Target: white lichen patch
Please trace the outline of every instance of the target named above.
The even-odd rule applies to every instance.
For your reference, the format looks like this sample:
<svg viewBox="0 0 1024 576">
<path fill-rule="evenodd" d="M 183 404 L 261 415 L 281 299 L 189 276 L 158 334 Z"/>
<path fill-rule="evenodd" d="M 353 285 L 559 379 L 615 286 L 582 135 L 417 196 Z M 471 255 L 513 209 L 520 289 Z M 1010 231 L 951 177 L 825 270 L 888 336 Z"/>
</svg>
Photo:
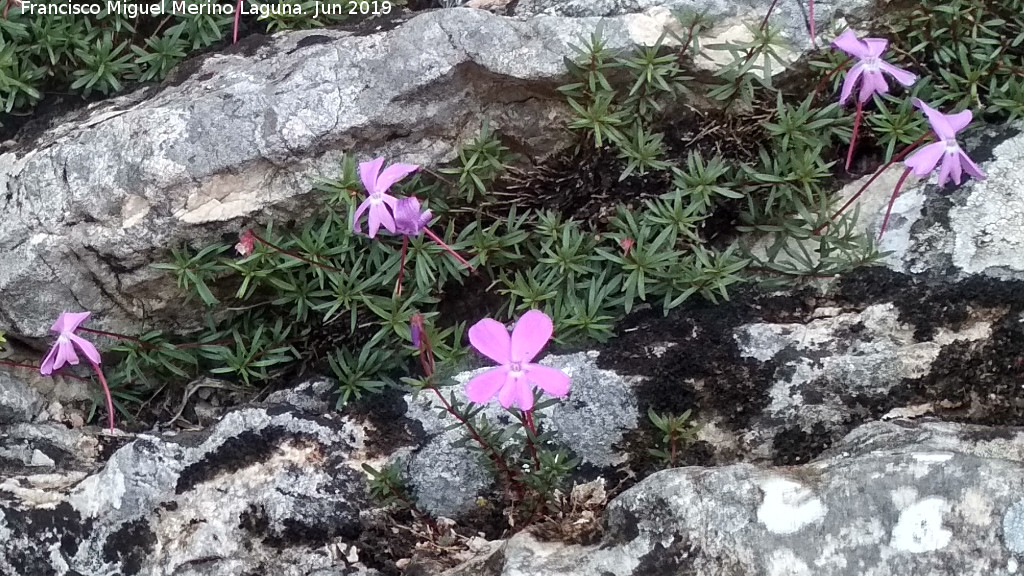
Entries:
<svg viewBox="0 0 1024 576">
<path fill-rule="evenodd" d="M 769 576 L 811 576 L 812 572 L 806 562 L 799 558 L 792 550 L 783 548 L 773 552 L 768 561 L 768 572 Z"/>
<path fill-rule="evenodd" d="M 982 527 L 990 525 L 993 519 L 993 505 L 991 499 L 985 494 L 973 488 L 969 488 L 965 493 L 961 501 L 956 505 L 955 510 L 967 523 L 976 526 Z"/>
<path fill-rule="evenodd" d="M 1013 552 L 1019 554 L 1024 554 L 1024 500 L 1018 500 L 1007 510 L 1003 518 L 1003 536 L 1006 547 Z"/>
<path fill-rule="evenodd" d="M 890 544 L 896 550 L 912 553 L 923 553 L 941 549 L 948 545 L 952 537 L 952 532 L 943 527 L 943 514 L 949 507 L 944 499 L 937 497 L 927 497 L 907 507 L 901 512 L 896 525 L 893 529 Z"/>
<path fill-rule="evenodd" d="M 757 518 L 770 532 L 778 534 L 792 534 L 809 525 L 823 520 L 827 511 L 822 501 L 811 490 L 800 484 L 783 478 L 773 477 L 760 482 L 759 486 L 764 494 L 764 498 L 757 512 Z"/>
</svg>

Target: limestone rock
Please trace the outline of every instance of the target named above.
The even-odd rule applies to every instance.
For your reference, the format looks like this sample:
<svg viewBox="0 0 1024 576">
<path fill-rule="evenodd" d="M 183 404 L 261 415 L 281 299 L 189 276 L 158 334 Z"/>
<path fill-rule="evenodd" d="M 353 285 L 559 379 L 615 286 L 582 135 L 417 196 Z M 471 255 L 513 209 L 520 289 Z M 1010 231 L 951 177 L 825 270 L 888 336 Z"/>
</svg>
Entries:
<svg viewBox="0 0 1024 576">
<path fill-rule="evenodd" d="M 649 477 L 611 502 L 607 512 L 606 536 L 599 545 L 585 547 L 538 541 L 524 532 L 512 538 L 501 551 L 500 568 L 491 573 L 502 576 L 639 576 L 654 574 L 689 574 L 695 576 L 762 574 L 847 576 L 951 573 L 974 576 L 1015 574 L 1024 544 L 1024 463 L 1020 458 L 1024 435 L 1018 428 L 994 432 L 986 427 L 938 423 L 871 423 L 853 432 L 840 446 L 811 464 L 798 467 L 764 468 L 743 464 L 710 469 L 693 467 L 667 470 Z"/>
<path fill-rule="evenodd" d="M 229 413 L 204 432 L 165 436 L 140 435 L 124 443 L 124 438 L 104 438 L 99 441 L 123 443 L 105 462 L 96 438 L 55 424 L 20 425 L 4 428 L 0 434 L 0 574 L 191 574 L 250 574 L 256 571 L 293 576 L 328 572 L 346 564 L 331 551 L 336 542 L 356 539 L 360 530 L 360 511 L 368 508 L 364 475 L 350 461 L 358 452 L 361 432 L 343 419 L 313 417 L 284 406 L 240 408 Z M 29 462 L 15 462 L 11 454 L 28 454 Z M 45 456 L 30 460 L 36 451 Z"/>
</svg>

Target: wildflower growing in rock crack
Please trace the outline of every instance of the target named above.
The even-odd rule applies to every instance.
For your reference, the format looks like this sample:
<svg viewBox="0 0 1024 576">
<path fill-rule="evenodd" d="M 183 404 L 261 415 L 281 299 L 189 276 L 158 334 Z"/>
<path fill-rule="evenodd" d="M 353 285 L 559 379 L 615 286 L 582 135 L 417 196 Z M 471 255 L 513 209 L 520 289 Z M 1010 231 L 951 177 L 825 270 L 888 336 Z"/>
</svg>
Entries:
<svg viewBox="0 0 1024 576">
<path fill-rule="evenodd" d="M 395 222 L 392 212 L 395 208 L 398 200 L 387 193 L 391 186 L 399 180 L 418 169 L 418 165 L 404 164 L 395 164 L 383 169 L 384 158 L 380 157 L 371 161 L 360 163 L 359 168 L 360 178 L 369 196 L 359 206 L 354 214 L 353 228 L 356 233 L 361 233 L 359 223 L 361 217 L 364 212 L 369 211 L 368 220 L 368 236 L 373 239 L 382 224 L 390 232 L 395 233 Z"/>
<path fill-rule="evenodd" d="M 472 271 L 473 267 L 465 259 L 452 249 L 427 227 L 432 217 L 430 210 L 421 211 L 419 200 L 415 197 L 408 197 L 396 201 L 394 208 L 394 228 L 393 232 L 403 236 L 403 243 L 401 251 L 400 267 L 396 287 L 396 291 L 400 296 L 409 238 L 418 236 L 422 233 L 426 233 L 433 241 L 443 248 L 457 260 Z"/>
<path fill-rule="evenodd" d="M 472 378 L 466 385 L 466 394 L 473 403 L 486 403 L 496 395 L 500 404 L 506 408 L 515 405 L 526 413 L 532 411 L 534 400 L 533 383 L 552 396 L 561 397 L 569 393 L 570 377 L 560 370 L 531 362 L 551 338 L 553 331 L 553 321 L 543 312 L 532 309 L 521 316 L 510 335 L 504 325 L 495 320 L 487 318 L 476 323 L 469 330 L 469 338 L 472 346 L 478 351 L 501 365 Z"/>
<path fill-rule="evenodd" d="M 40 373 L 44 375 L 50 375 L 65 364 L 78 365 L 80 361 L 75 348 L 84 354 L 92 366 L 98 377 L 103 388 L 108 410 L 109 428 L 112 434 L 114 430 L 114 415 L 112 399 L 104 376 L 99 366 L 101 359 L 99 352 L 92 343 L 79 336 L 74 332 L 91 316 L 90 312 L 75 313 L 63 312 L 51 327 L 51 331 L 58 333 L 57 340 L 43 361 L 40 367 Z"/>
<path fill-rule="evenodd" d="M 982 181 L 986 176 L 961 148 L 956 140 L 956 134 L 967 126 L 974 116 L 968 109 L 955 114 L 943 114 L 916 98 L 911 102 L 925 113 L 933 132 L 939 141 L 927 145 L 910 155 L 904 162 L 907 168 L 896 183 L 884 217 L 879 238 L 884 233 L 895 201 L 907 177 L 912 173 L 919 177 L 927 177 L 941 161 L 938 176 L 938 185 L 943 186 L 952 178 L 955 184 L 960 185 L 963 171 Z M 917 145 L 913 145 L 907 151 L 912 150 Z"/>
<path fill-rule="evenodd" d="M 965 110 L 955 114 L 944 114 L 930 107 L 920 100 L 915 98 L 912 103 L 924 112 L 934 133 L 939 141 L 925 146 L 906 159 L 905 164 L 918 177 L 928 176 L 941 161 L 938 177 L 938 186 L 944 186 L 951 177 L 958 186 L 961 182 L 962 173 L 966 172 L 977 179 L 983 180 L 987 177 L 974 162 L 969 158 L 956 141 L 956 134 L 967 126 L 973 118 L 971 111 Z"/>
<path fill-rule="evenodd" d="M 907 167 L 896 183 L 882 223 L 879 238 L 884 234 L 895 201 L 907 177 L 912 173 L 920 177 L 927 177 L 941 161 L 938 177 L 938 185 L 943 186 L 952 178 L 955 184 L 960 185 L 963 172 L 982 180 L 987 178 L 977 165 L 969 158 L 956 141 L 956 134 L 967 126 L 971 122 L 973 115 L 967 110 L 948 115 L 937 111 L 915 97 L 912 102 L 926 114 L 933 132 L 938 141 L 918 149 L 919 145 L 929 138 L 931 134 L 926 134 L 910 145 L 872 175 L 861 187 L 834 215 L 833 219 L 848 208 L 875 180 L 891 166 L 913 152 L 904 162 Z M 815 235 L 828 224 L 827 222 L 814 231 Z"/>
<path fill-rule="evenodd" d="M 859 91 L 852 135 L 846 162 L 846 169 L 849 170 L 863 112 L 863 105 L 875 94 L 885 94 L 890 90 L 884 76 L 887 74 L 903 85 L 909 87 L 916 81 L 917 75 L 885 62 L 881 57 L 888 46 L 888 40 L 877 38 L 858 38 L 851 30 L 847 30 L 833 41 L 832 45 L 859 60 L 847 73 L 842 86 L 839 103 L 844 104 L 849 99 L 855 86 L 859 83 Z"/>
</svg>

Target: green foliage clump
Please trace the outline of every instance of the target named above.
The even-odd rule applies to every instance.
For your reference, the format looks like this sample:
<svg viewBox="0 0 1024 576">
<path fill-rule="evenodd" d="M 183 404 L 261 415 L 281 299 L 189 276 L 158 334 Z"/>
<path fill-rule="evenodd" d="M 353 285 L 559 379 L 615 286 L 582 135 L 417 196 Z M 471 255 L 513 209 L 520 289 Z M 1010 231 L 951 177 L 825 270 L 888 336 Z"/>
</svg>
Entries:
<svg viewBox="0 0 1024 576">
<path fill-rule="evenodd" d="M 37 9 L 29 13 L 15 6 L 7 10 L 6 18 L 0 20 L 0 107 L 4 113 L 23 114 L 42 100 L 47 93 L 72 93 L 87 97 L 95 94 L 110 95 L 133 83 L 163 80 L 176 64 L 195 53 L 231 42 L 235 17 L 211 10 L 211 5 L 234 6 L 236 0 L 185 0 L 186 12 L 175 14 L 173 0 L 157 0 L 161 13 L 150 14 L 154 1 L 122 0 L 116 3 L 100 3 L 101 13 L 49 14 L 40 10 L 46 5 L 68 4 L 64 1 L 50 0 L 46 2 L 32 2 Z M 354 17 L 348 9 L 332 10 L 331 5 L 347 8 L 351 2 L 344 0 L 321 0 L 320 17 L 314 18 L 315 2 L 292 0 L 246 0 L 246 14 L 241 17 L 241 30 L 268 33 L 286 29 L 301 29 L 340 23 Z M 288 13 L 280 5 L 299 6 L 302 14 Z M 391 6 L 405 5 L 405 0 L 389 0 Z M 260 11 L 261 5 L 273 9 Z"/>
</svg>

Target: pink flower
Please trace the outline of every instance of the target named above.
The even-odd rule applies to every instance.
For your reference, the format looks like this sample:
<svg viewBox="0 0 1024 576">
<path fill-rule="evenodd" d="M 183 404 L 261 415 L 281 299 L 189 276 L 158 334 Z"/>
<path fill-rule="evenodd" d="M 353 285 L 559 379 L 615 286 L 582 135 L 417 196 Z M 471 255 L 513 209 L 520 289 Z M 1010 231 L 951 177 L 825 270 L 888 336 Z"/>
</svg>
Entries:
<svg viewBox="0 0 1024 576">
<path fill-rule="evenodd" d="M 527 312 L 519 319 L 510 336 L 504 325 L 492 319 L 483 319 L 469 328 L 469 339 L 475 349 L 501 365 L 475 377 L 467 383 L 466 392 L 471 402 L 484 403 L 497 395 L 500 404 L 507 409 L 514 404 L 527 413 L 532 410 L 534 398 L 531 384 L 535 384 L 550 395 L 560 397 L 565 396 L 569 392 L 570 378 L 560 370 L 531 362 L 552 337 L 553 321 L 543 312 L 532 310 Z"/>
<path fill-rule="evenodd" d="M 244 257 L 252 253 L 254 247 L 255 237 L 252 231 L 247 229 L 242 234 L 239 239 L 239 242 L 235 245 L 235 249 L 238 253 L 240 255 Z"/>
<path fill-rule="evenodd" d="M 356 233 L 361 233 L 359 223 L 362 214 L 369 209 L 368 224 L 368 236 L 373 239 L 382 224 L 390 232 L 395 233 L 395 222 L 392 213 L 397 203 L 397 198 L 386 193 L 393 184 L 419 168 L 417 165 L 405 164 L 394 164 L 382 170 L 384 158 L 380 157 L 368 162 L 364 162 L 359 165 L 360 178 L 368 194 L 368 198 L 358 207 L 354 216 L 353 227 Z"/>
<path fill-rule="evenodd" d="M 409 197 L 398 200 L 394 208 L 394 214 L 395 228 L 394 232 L 407 237 L 419 236 L 432 218 L 430 210 L 420 211 L 420 203 L 418 199 L 414 197 Z"/>
<path fill-rule="evenodd" d="M 916 80 L 916 75 L 885 62 L 880 58 L 887 48 L 888 40 L 876 38 L 859 39 L 852 31 L 847 30 L 833 41 L 832 45 L 860 60 L 850 69 L 845 78 L 840 95 L 840 104 L 845 103 L 850 96 L 855 85 L 860 81 L 859 103 L 867 102 L 874 93 L 882 94 L 887 93 L 889 88 L 883 74 L 887 74 L 905 86 L 911 86 Z"/>
<path fill-rule="evenodd" d="M 59 369 L 66 363 L 73 365 L 79 365 L 79 359 L 75 350 L 76 346 L 93 364 L 99 364 L 101 360 L 99 353 L 93 344 L 74 333 L 83 322 L 90 316 L 91 312 L 75 313 L 63 312 L 52 326 L 51 330 L 59 334 L 56 342 L 47 355 L 41 365 L 40 370 L 41 374 L 48 375 Z"/>
<path fill-rule="evenodd" d="M 964 171 L 981 181 L 987 177 L 960 147 L 956 140 L 956 134 L 968 125 L 972 119 L 972 114 L 968 109 L 956 114 L 948 115 L 941 113 L 915 98 L 912 103 L 922 110 L 928 118 L 931 128 L 940 141 L 928 145 L 915 152 L 905 161 L 905 165 L 918 177 L 924 177 L 931 173 L 937 164 L 941 161 L 938 177 L 938 184 L 943 187 L 951 177 L 955 184 L 959 185 Z"/>
</svg>

